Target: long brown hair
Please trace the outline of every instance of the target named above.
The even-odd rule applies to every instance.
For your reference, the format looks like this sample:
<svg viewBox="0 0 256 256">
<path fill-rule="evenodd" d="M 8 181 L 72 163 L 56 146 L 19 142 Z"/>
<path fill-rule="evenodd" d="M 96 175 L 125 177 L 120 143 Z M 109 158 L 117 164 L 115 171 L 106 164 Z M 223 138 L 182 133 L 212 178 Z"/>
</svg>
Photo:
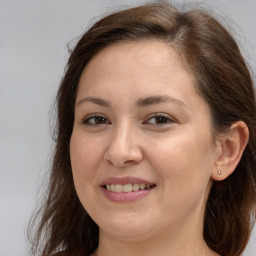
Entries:
<svg viewBox="0 0 256 256">
<path fill-rule="evenodd" d="M 207 102 L 211 111 L 213 128 L 216 133 L 227 130 L 234 122 L 241 120 L 247 124 L 250 134 L 249 141 L 241 160 L 233 174 L 221 182 L 214 182 L 206 205 L 204 225 L 204 238 L 208 246 L 214 251 L 224 256 L 236 256 L 241 254 L 247 244 L 255 220 L 256 202 L 256 159 L 255 155 L 256 145 L 256 104 L 252 78 L 238 47 L 235 41 L 222 24 L 206 12 L 199 9 L 180 11 L 167 2 L 163 1 L 148 4 L 114 13 L 102 19 L 93 25 L 81 38 L 73 50 L 68 61 L 65 74 L 59 88 L 56 101 L 57 105 L 56 135 L 55 148 L 48 188 L 44 203 L 35 216 L 40 219 L 35 232 L 31 250 L 33 255 L 49 255 L 60 250 L 66 251 L 68 255 L 88 255 L 98 247 L 98 228 L 82 206 L 75 191 L 72 175 L 69 152 L 69 146 L 74 120 L 74 106 L 79 79 L 84 68 L 90 59 L 103 48 L 116 42 L 143 40 L 150 38 L 155 38 L 165 42 L 176 51 L 193 74 L 195 79 L 198 92 Z"/>
</svg>

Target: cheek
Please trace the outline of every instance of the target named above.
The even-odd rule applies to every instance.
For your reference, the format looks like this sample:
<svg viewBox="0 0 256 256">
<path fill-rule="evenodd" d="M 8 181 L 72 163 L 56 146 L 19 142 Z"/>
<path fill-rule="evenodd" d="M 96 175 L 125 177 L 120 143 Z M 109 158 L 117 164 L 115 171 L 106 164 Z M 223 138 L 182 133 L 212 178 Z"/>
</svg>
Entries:
<svg viewBox="0 0 256 256">
<path fill-rule="evenodd" d="M 72 135 L 70 143 L 70 154 L 72 170 L 74 179 L 75 185 L 80 184 L 83 186 L 85 182 L 90 181 L 91 183 L 94 176 L 95 176 L 95 172 L 98 168 L 99 163 L 100 164 L 103 153 L 99 150 L 101 149 L 100 144 L 95 141 L 91 142 L 91 138 L 86 138 L 74 132 Z"/>
<path fill-rule="evenodd" d="M 213 166 L 213 149 L 211 140 L 209 134 L 202 134 L 202 137 L 197 131 L 196 133 L 192 131 L 192 132 L 177 135 L 156 143 L 151 148 L 155 149 L 148 158 L 154 168 L 162 179 L 163 182 L 173 183 L 173 187 L 177 187 L 177 189 L 181 186 L 191 184 L 191 186 L 196 186 L 200 182 L 208 183 Z"/>
<path fill-rule="evenodd" d="M 192 141 L 191 136 L 186 137 L 182 136 L 178 138 L 169 141 L 168 146 L 160 145 L 155 149 L 158 151 L 157 157 L 150 157 L 155 160 L 151 163 L 157 171 L 161 180 L 162 188 L 159 192 L 160 193 L 166 208 L 176 212 L 180 216 L 185 213 L 194 211 L 196 209 L 200 209 L 205 206 L 205 201 L 208 196 L 208 192 L 211 185 L 210 180 L 212 166 L 211 165 L 212 157 L 211 150 L 208 144 L 206 145 L 199 139 L 195 138 Z"/>
<path fill-rule="evenodd" d="M 87 212 L 91 215 L 93 215 L 94 203 L 96 199 L 94 194 L 95 189 L 98 185 L 97 178 L 100 174 L 98 173 L 99 167 L 101 160 L 102 154 L 100 151 L 101 148 L 99 143 L 91 138 L 86 137 L 82 134 L 75 131 L 72 135 L 70 143 L 70 154 L 72 170 L 73 178 L 76 192 L 81 203 Z"/>
</svg>

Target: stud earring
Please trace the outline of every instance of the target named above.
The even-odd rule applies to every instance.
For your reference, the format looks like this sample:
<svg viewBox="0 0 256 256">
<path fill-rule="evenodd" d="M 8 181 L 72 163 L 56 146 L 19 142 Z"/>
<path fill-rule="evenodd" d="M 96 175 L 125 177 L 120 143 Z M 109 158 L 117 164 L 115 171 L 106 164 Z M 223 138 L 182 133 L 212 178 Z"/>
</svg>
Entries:
<svg viewBox="0 0 256 256">
<path fill-rule="evenodd" d="M 220 171 L 219 169 L 217 173 L 219 174 L 217 175 L 219 175 L 223 174 L 222 173 L 221 169 Z"/>
</svg>

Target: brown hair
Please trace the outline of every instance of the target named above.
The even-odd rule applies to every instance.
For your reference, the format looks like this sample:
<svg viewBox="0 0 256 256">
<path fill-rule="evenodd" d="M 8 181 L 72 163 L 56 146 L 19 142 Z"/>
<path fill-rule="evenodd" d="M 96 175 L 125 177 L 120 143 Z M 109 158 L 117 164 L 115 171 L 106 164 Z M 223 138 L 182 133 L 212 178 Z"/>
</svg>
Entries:
<svg viewBox="0 0 256 256">
<path fill-rule="evenodd" d="M 241 160 L 233 174 L 221 182 L 214 182 L 206 205 L 204 225 L 204 238 L 208 246 L 216 252 L 224 256 L 236 256 L 241 254 L 247 244 L 255 220 L 256 198 L 256 159 L 255 155 L 256 145 L 256 105 L 252 79 L 244 60 L 235 41 L 223 26 L 215 18 L 203 11 L 196 9 L 180 11 L 167 2 L 161 1 L 114 13 L 102 19 L 93 25 L 81 38 L 71 53 L 67 66 L 66 72 L 60 85 L 57 97 L 57 135 L 48 191 L 46 200 L 38 212 L 40 219 L 32 248 L 32 255 L 49 255 L 59 250 L 66 250 L 69 255 L 81 255 L 90 254 L 98 245 L 98 228 L 82 206 L 75 191 L 72 175 L 69 152 L 69 146 L 74 120 L 74 106 L 79 79 L 84 68 L 90 59 L 103 48 L 116 42 L 140 40 L 150 38 L 155 38 L 163 41 L 170 45 L 181 57 L 185 64 L 193 72 L 198 91 L 210 106 L 215 133 L 226 130 L 235 122 L 241 120 L 247 124 L 250 134 L 249 141 Z M 38 253 L 41 244 L 42 250 Z"/>
</svg>

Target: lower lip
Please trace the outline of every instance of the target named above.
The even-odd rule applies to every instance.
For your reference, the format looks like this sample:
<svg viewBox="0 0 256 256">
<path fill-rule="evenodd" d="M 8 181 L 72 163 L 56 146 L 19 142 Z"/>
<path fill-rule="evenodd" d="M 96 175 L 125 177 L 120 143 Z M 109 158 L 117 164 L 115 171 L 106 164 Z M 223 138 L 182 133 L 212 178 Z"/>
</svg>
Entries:
<svg viewBox="0 0 256 256">
<path fill-rule="evenodd" d="M 113 202 L 130 202 L 135 201 L 139 199 L 148 195 L 155 187 L 150 188 L 145 190 L 140 190 L 132 192 L 124 193 L 115 192 L 109 191 L 103 187 L 101 187 L 101 189 L 106 198 Z"/>
</svg>

